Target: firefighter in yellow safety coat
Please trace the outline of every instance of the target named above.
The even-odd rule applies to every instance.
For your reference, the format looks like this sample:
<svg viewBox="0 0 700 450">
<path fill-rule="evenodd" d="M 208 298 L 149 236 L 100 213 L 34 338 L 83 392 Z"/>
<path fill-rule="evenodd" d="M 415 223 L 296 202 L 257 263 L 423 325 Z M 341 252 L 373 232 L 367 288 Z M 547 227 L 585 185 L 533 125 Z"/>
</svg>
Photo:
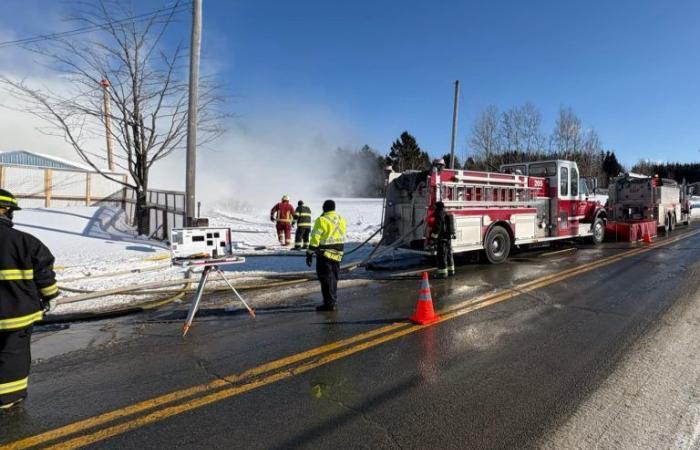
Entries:
<svg viewBox="0 0 700 450">
<path fill-rule="evenodd" d="M 53 269 L 54 257 L 46 246 L 33 236 L 13 228 L 13 212 L 20 209 L 15 198 L 10 192 L 0 189 L 0 411 L 9 410 L 24 400 L 27 394 L 28 379 L 31 361 L 30 342 L 33 324 L 42 319 L 43 311 L 51 309 L 51 301 L 59 295 Z"/>
<path fill-rule="evenodd" d="M 316 271 L 321 286 L 324 304 L 317 306 L 316 311 L 335 311 L 337 307 L 337 286 L 341 261 L 343 256 L 347 228 L 345 219 L 335 211 L 335 202 L 331 200 L 326 200 L 323 205 L 323 214 L 316 219 L 311 234 L 309 247 L 306 256 L 306 264 L 311 267 L 314 253 L 317 256 Z"/>
</svg>

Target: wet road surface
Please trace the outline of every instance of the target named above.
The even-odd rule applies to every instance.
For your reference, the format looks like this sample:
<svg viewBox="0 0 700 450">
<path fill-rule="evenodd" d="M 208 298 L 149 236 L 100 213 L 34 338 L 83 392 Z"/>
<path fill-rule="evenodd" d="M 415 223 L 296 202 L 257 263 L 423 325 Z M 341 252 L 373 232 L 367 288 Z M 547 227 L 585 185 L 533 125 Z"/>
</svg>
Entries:
<svg viewBox="0 0 700 450">
<path fill-rule="evenodd" d="M 339 313 L 318 315 L 311 306 L 260 311 L 255 321 L 242 314 L 202 314 L 185 340 L 179 336 L 183 311 L 165 311 L 84 327 L 98 327 L 122 330 L 104 344 L 41 360 L 34 367 L 30 385 L 30 398 L 23 410 L 0 418 L 0 443 L 16 443 L 18 448 L 62 444 L 69 449 L 89 445 L 102 448 L 288 448 L 292 447 L 453 448 L 523 448 L 563 421 L 605 378 L 623 354 L 673 303 L 680 282 L 686 291 L 700 281 L 683 276 L 696 264 L 700 253 L 700 236 L 694 228 L 672 234 L 673 242 L 658 241 L 651 247 L 613 243 L 550 255 L 545 252 L 522 252 L 502 266 L 462 265 L 456 278 L 431 283 L 436 307 L 444 312 L 444 322 L 423 328 L 405 324 L 417 300 L 418 281 L 381 282 L 341 292 Z M 60 332 L 43 339 L 63 339 Z M 315 293 L 308 301 L 319 301 Z"/>
</svg>

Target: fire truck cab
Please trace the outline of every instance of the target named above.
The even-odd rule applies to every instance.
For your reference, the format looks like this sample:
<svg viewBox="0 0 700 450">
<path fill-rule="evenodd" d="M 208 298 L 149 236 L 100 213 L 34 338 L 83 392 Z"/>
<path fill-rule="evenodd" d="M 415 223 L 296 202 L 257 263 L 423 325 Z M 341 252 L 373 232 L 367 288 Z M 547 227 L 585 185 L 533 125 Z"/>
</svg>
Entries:
<svg viewBox="0 0 700 450">
<path fill-rule="evenodd" d="M 587 238 L 598 244 L 604 239 L 606 214 L 604 208 L 592 195 L 586 183 L 581 178 L 575 161 L 551 160 L 501 166 L 501 172 L 484 172 L 444 169 L 437 167 L 424 171 L 413 171 L 390 175 L 386 193 L 384 223 L 384 245 L 398 243 L 401 248 L 432 253 L 436 244 L 429 238 L 434 221 L 435 202 L 444 202 L 446 213 L 454 215 L 456 236 L 453 242 L 454 253 L 482 250 L 490 263 L 499 263 L 505 261 L 512 247 L 560 239 Z"/>
</svg>

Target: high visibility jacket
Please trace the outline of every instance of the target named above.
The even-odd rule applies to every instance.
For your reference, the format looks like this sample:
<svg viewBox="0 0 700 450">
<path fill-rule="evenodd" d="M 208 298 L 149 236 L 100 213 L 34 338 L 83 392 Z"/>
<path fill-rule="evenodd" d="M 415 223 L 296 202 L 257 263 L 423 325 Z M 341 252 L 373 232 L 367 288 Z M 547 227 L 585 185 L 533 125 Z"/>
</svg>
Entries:
<svg viewBox="0 0 700 450">
<path fill-rule="evenodd" d="M 49 301 L 59 295 L 53 270 L 54 258 L 48 248 L 40 241 L 31 235 L 14 229 L 11 221 L 0 215 L 0 332 L 25 328 L 42 319 L 43 312 L 42 301 Z"/>
<path fill-rule="evenodd" d="M 342 260 L 347 230 L 345 219 L 334 211 L 330 211 L 323 214 L 316 219 L 311 234 L 309 246 L 307 253 L 317 253 L 331 260 L 339 262 Z"/>
<path fill-rule="evenodd" d="M 294 215 L 294 219 L 297 223 L 297 227 L 304 228 L 310 228 L 312 224 L 311 223 L 311 211 L 309 207 L 304 205 L 302 206 L 298 206 L 295 211 Z"/>
<path fill-rule="evenodd" d="M 293 221 L 294 207 L 288 202 L 284 201 L 278 203 L 272 208 L 270 213 L 271 217 L 274 217 L 277 223 L 290 223 Z"/>
</svg>

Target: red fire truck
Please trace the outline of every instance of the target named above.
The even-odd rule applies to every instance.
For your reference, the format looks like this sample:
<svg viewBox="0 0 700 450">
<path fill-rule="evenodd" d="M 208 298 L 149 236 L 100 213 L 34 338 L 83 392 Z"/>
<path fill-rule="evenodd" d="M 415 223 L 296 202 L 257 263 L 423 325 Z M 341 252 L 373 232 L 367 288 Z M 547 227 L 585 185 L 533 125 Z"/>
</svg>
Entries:
<svg viewBox="0 0 700 450">
<path fill-rule="evenodd" d="M 501 173 L 442 169 L 439 165 L 427 171 L 410 171 L 399 174 L 390 173 L 386 193 L 384 219 L 384 245 L 392 245 L 400 241 L 399 248 L 430 253 L 434 252 L 434 244 L 429 237 L 434 223 L 435 202 L 444 202 L 446 212 L 454 216 L 456 238 L 453 242 L 454 253 L 483 250 L 488 261 L 495 264 L 506 260 L 512 247 L 562 239 L 585 238 L 596 244 L 603 242 L 607 217 L 604 207 L 593 195 L 586 180 L 580 176 L 577 165 L 574 161 L 551 160 L 501 166 Z"/>
<path fill-rule="evenodd" d="M 609 190 L 610 195 L 607 207 L 609 220 L 607 227 L 607 234 L 616 240 L 633 241 L 644 239 L 644 237 L 652 238 L 657 235 L 657 228 L 662 228 L 665 232 L 673 231 L 678 223 L 688 224 L 690 219 L 689 187 L 684 183 L 680 185 L 674 180 L 629 173 L 614 178 L 610 184 Z"/>
</svg>

